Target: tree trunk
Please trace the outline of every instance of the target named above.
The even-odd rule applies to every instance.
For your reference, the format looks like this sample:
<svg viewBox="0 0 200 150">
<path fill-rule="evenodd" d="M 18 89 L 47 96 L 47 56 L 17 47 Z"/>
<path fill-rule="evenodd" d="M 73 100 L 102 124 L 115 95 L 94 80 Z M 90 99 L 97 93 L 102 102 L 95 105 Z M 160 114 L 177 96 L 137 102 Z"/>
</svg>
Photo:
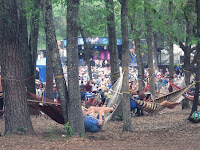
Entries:
<svg viewBox="0 0 200 150">
<path fill-rule="evenodd" d="M 168 40 L 169 50 L 169 76 L 170 82 L 174 82 L 171 80 L 173 80 L 174 70 L 174 61 L 173 46 L 172 37 L 170 36 Z"/>
<path fill-rule="evenodd" d="M 45 98 L 51 99 L 52 100 L 54 99 L 53 94 L 53 70 L 51 56 L 52 58 L 52 51 L 49 51 L 48 44 L 46 44 L 46 50 L 47 54 L 46 61 L 46 79 L 45 94 Z M 46 42 L 47 43 L 48 43 L 47 39 Z"/>
<path fill-rule="evenodd" d="M 23 64 L 23 75 L 25 79 L 25 84 L 28 92 L 34 93 L 35 95 L 35 73 L 33 73 L 34 70 L 36 70 L 32 68 L 32 58 L 31 49 L 29 48 L 28 41 L 27 23 L 25 6 L 23 2 L 23 1 L 18 0 L 17 2 L 18 4 L 18 16 L 19 20 L 20 40 L 20 47 L 19 45 L 20 51 L 20 55 L 23 56 L 22 62 Z M 31 115 L 32 114 L 37 114 L 40 112 L 30 107 L 29 107 Z M 33 104 L 36 105 L 38 104 Z"/>
<path fill-rule="evenodd" d="M 190 69 L 190 57 L 186 57 L 189 56 L 190 56 L 190 52 L 188 48 L 187 46 L 184 52 L 184 57 L 185 55 L 184 60 L 184 69 L 185 79 L 186 85 L 189 85 L 190 83 L 190 74 L 191 76 Z"/>
<path fill-rule="evenodd" d="M 121 20 L 122 38 L 122 64 L 123 78 L 122 91 L 126 93 L 123 96 L 122 102 L 123 120 L 123 131 L 133 131 L 132 124 L 130 109 L 130 103 L 129 86 L 129 80 L 128 76 L 129 72 L 129 60 L 128 62 L 129 54 L 129 47 L 128 30 L 128 17 L 127 13 L 128 5 L 128 0 L 125 0 L 121 1 Z"/>
<path fill-rule="evenodd" d="M 27 92 L 28 91 L 33 91 L 33 88 L 35 88 L 35 84 L 29 84 L 29 83 L 32 77 L 33 79 L 35 78 L 34 74 L 31 74 L 31 63 L 32 65 L 31 56 L 31 52 L 28 45 L 28 36 L 27 27 L 26 10 L 24 8 L 25 6 L 23 2 L 19 0 L 17 1 L 18 5 L 18 15 L 19 21 L 20 45 L 20 50 L 21 56 L 23 56 L 22 62 L 23 64 L 23 73 L 26 83 Z"/>
<path fill-rule="evenodd" d="M 67 49 L 67 59 L 68 75 L 68 79 L 69 107 L 69 123 L 73 130 L 73 134 L 76 135 L 84 136 L 85 131 L 81 108 L 81 103 L 80 92 L 77 92 L 77 89 L 79 89 L 79 81 L 78 62 L 78 16 L 79 4 L 79 0 L 73 1 L 75 0 L 67 0 Z"/>
<path fill-rule="evenodd" d="M 190 83 L 190 75 L 191 77 L 190 68 L 190 57 L 186 57 L 191 55 L 189 54 L 191 53 L 188 48 L 188 46 L 184 46 L 180 41 L 179 44 L 180 46 L 184 52 L 184 57 L 185 55 L 184 60 L 184 67 L 183 65 L 184 71 L 183 69 L 185 76 L 185 81 L 186 85 L 189 85 Z M 182 109 L 186 109 L 189 108 L 189 100 L 185 98 L 182 102 Z"/>
<path fill-rule="evenodd" d="M 186 9 L 184 9 L 184 14 L 186 22 L 186 36 L 185 45 L 184 47 L 183 43 L 179 42 L 180 47 L 183 49 L 184 53 L 184 67 L 185 79 L 186 85 L 189 85 L 190 83 L 190 78 L 191 74 L 190 69 L 190 57 L 188 57 L 192 51 L 191 48 L 191 38 L 193 35 L 194 20 L 195 14 L 195 7 L 193 2 L 189 0 L 186 6 Z M 182 103 L 182 109 L 186 109 L 189 108 L 189 101 L 188 99 L 184 99 Z"/>
<path fill-rule="evenodd" d="M 33 8 L 31 16 L 30 27 L 31 28 L 30 33 L 29 44 L 29 48 L 31 55 L 31 64 L 30 69 L 29 67 L 32 76 L 31 77 L 33 78 L 28 79 L 26 84 L 27 86 L 27 90 L 32 93 L 36 93 L 35 87 L 35 83 L 36 67 L 37 51 L 38 36 L 39 30 L 39 18 L 40 12 L 38 10 L 40 6 L 40 0 L 32 0 L 34 8 Z M 34 77 L 32 77 L 33 75 Z"/>
<path fill-rule="evenodd" d="M 148 54 L 148 60 L 149 76 L 149 83 L 150 91 L 153 96 L 155 96 L 155 76 L 154 78 L 155 71 L 154 73 L 153 59 L 152 54 L 153 56 L 153 47 L 152 42 L 153 44 L 152 37 L 152 21 L 151 17 L 152 13 L 150 12 L 152 12 L 150 8 L 149 9 L 150 5 L 150 1 L 149 0 L 145 0 L 144 4 L 145 10 L 145 19 L 147 30 L 147 38 Z"/>
<path fill-rule="evenodd" d="M 84 48 L 85 56 L 88 68 L 88 72 L 90 80 L 92 79 L 91 63 L 90 58 L 90 51 L 88 45 L 86 41 L 86 36 L 85 38 L 84 30 L 80 27 L 79 26 L 79 30 L 83 39 L 84 43 Z"/>
<path fill-rule="evenodd" d="M 107 14 L 107 29 L 109 42 L 109 46 L 108 48 L 110 53 L 110 57 L 111 75 L 111 82 L 113 86 L 115 82 L 116 82 L 119 77 L 120 72 L 119 71 L 119 61 L 120 63 L 118 52 L 116 40 L 117 40 L 116 37 L 115 20 L 114 11 L 114 7 L 113 0 L 104 0 L 105 2 Z M 122 109 L 121 102 L 120 104 L 117 108 L 117 110 L 113 113 L 112 118 L 113 119 L 121 113 L 122 113 Z"/>
<path fill-rule="evenodd" d="M 139 93 L 143 93 L 142 92 L 144 88 L 144 65 L 142 59 L 141 51 L 140 47 L 141 49 L 140 45 L 140 41 L 139 37 L 136 37 L 135 42 L 135 48 L 136 46 L 135 50 L 137 62 L 138 76 L 138 81 L 139 85 L 138 88 Z"/>
<path fill-rule="evenodd" d="M 155 70 L 159 70 L 158 65 L 158 58 L 157 51 L 158 47 L 157 44 L 158 40 L 157 42 L 158 38 L 157 40 L 157 34 L 155 31 L 153 34 L 153 54 L 154 64 L 154 68 Z"/>
<path fill-rule="evenodd" d="M 56 85 L 56 87 L 58 91 L 59 98 L 61 102 L 61 105 L 64 119 L 65 123 L 68 122 L 68 110 L 67 108 L 68 96 L 66 84 L 63 73 L 62 65 L 61 64 L 59 52 L 57 43 L 55 29 L 53 19 L 52 9 L 52 5 L 50 0 L 42 0 L 42 5 L 43 17 L 45 26 L 45 30 L 47 41 L 48 49 L 52 54 L 52 63 L 53 69 Z"/>
<path fill-rule="evenodd" d="M 190 115 L 191 116 L 195 110 L 196 112 L 197 110 L 197 109 L 199 101 L 199 86 L 200 76 L 199 78 L 200 74 L 200 43 L 198 43 L 197 46 L 197 61 L 198 59 L 197 64 L 195 71 L 196 69 L 196 75 L 195 80 L 199 82 L 196 82 L 195 87 L 195 91 L 193 103 L 192 109 Z M 199 33 L 198 37 L 200 37 L 200 35 Z M 200 27 L 200 26 L 198 27 L 199 29 Z M 199 32 L 200 34 L 200 30 Z M 200 22 L 200 19 L 199 20 Z"/>
<path fill-rule="evenodd" d="M 115 23 L 114 6 L 113 0 L 105 0 L 106 7 L 107 13 L 107 25 L 108 31 L 109 45 L 110 57 L 111 73 L 111 82 L 113 86 L 114 84 L 117 80 L 118 79 L 120 74 L 119 73 L 119 59 L 117 46 L 116 37 Z"/>
<path fill-rule="evenodd" d="M 1 62 L 2 80 L 2 84 L 4 96 L 5 105 L 5 135 L 12 134 L 32 134 L 34 133 L 27 103 L 26 94 L 25 84 L 23 76 L 22 60 L 20 56 L 19 47 L 19 25 L 17 13 L 17 9 L 16 0 L 2 0 L 0 3 L 0 23 L 1 21 L 0 28 L 0 40 Z"/>
<path fill-rule="evenodd" d="M 170 31 L 168 39 L 169 53 L 169 79 L 172 83 L 174 72 L 174 61 L 173 46 L 172 37 L 172 33 L 171 29 L 169 29 Z M 169 15 L 168 13 L 169 19 L 168 24 L 169 28 L 171 27 L 173 23 L 172 22 L 173 18 L 171 17 L 173 16 L 172 9 L 173 4 L 172 1 L 169 1 Z"/>
<path fill-rule="evenodd" d="M 136 15 L 135 8 L 132 16 L 129 16 L 129 19 L 132 27 L 131 28 L 135 43 L 135 51 L 137 62 L 138 78 L 138 82 L 139 84 L 138 89 L 139 93 L 143 93 L 142 92 L 144 88 L 144 65 L 142 59 L 141 51 L 140 38 L 139 38 L 141 34 L 141 30 L 138 30 L 136 23 Z M 139 24 L 138 26 L 140 26 Z"/>
<path fill-rule="evenodd" d="M 194 80 L 198 81 L 195 85 L 195 91 L 193 103 L 192 109 L 190 115 L 191 116 L 195 110 L 196 112 L 197 110 L 199 99 L 199 86 L 200 76 L 199 78 L 200 74 L 200 42 L 198 42 L 197 47 L 197 51 L 196 64 L 197 62 L 196 71 L 196 79 Z M 200 38 L 200 0 L 196 0 L 196 4 L 197 16 L 197 38 Z"/>
<path fill-rule="evenodd" d="M 27 72 L 30 72 L 30 76 L 28 77 L 26 83 L 28 93 L 29 92 L 36 94 L 35 85 L 36 66 L 37 52 L 38 35 L 39 31 L 39 12 L 38 10 L 40 6 L 40 0 L 34 0 L 32 1 L 33 5 L 33 9 L 31 13 L 30 23 L 30 27 L 29 44 L 29 49 L 26 49 L 26 54 L 29 50 L 31 56 L 29 57 L 31 57 L 29 61 L 31 61 L 30 64 L 29 68 L 27 68 Z M 40 112 L 39 111 L 30 107 L 29 107 L 31 114 L 36 115 Z M 39 104 L 35 104 L 33 105 L 37 105 Z"/>
</svg>

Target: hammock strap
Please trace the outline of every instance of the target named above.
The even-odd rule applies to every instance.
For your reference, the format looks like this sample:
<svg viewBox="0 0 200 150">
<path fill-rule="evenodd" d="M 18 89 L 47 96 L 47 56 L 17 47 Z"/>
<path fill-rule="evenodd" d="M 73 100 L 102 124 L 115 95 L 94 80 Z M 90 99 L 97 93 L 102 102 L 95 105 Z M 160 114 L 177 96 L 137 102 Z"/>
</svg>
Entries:
<svg viewBox="0 0 200 150">
<path fill-rule="evenodd" d="M 171 82 L 166 78 L 164 76 L 160 75 L 163 79 L 164 79 L 173 87 L 179 90 L 180 88 L 181 90 L 181 88 Z"/>
</svg>

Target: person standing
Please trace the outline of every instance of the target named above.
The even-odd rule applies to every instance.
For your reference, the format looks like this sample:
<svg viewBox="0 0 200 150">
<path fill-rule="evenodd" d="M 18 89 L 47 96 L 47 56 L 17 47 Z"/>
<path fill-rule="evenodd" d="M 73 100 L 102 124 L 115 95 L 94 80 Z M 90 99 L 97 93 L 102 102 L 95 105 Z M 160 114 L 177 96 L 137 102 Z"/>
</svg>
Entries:
<svg viewBox="0 0 200 150">
<path fill-rule="evenodd" d="M 84 81 L 81 81 L 80 90 L 81 100 L 85 100 L 85 86 L 83 82 Z"/>
<path fill-rule="evenodd" d="M 89 80 L 85 86 L 86 93 L 87 92 L 92 92 L 92 87 L 90 83 L 90 82 Z"/>
<path fill-rule="evenodd" d="M 81 81 L 80 88 L 80 90 L 85 91 L 85 86 L 83 82 L 84 81 Z"/>
</svg>

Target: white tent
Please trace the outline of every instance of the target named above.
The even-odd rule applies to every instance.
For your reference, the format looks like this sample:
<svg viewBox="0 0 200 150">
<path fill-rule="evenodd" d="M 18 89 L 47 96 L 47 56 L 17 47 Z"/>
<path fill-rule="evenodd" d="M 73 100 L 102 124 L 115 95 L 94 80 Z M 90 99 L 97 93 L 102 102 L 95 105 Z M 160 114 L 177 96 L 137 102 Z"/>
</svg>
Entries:
<svg viewBox="0 0 200 150">
<path fill-rule="evenodd" d="M 175 65 L 176 64 L 180 64 L 180 56 L 184 56 L 184 52 L 183 51 L 179 46 L 174 44 L 173 46 L 174 60 Z M 169 63 L 169 53 L 166 49 L 162 49 L 164 50 L 161 50 L 161 56 L 159 56 L 161 63 L 160 61 L 161 65 L 168 65 Z"/>
</svg>

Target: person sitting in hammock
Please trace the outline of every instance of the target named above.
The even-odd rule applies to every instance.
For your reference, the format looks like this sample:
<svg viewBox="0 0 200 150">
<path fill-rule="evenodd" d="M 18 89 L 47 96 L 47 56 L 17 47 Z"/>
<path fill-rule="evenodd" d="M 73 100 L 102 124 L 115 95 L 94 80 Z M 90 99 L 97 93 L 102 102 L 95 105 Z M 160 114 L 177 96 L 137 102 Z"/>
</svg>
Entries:
<svg viewBox="0 0 200 150">
<path fill-rule="evenodd" d="M 160 103 L 161 106 L 165 106 L 170 109 L 172 109 L 176 107 L 176 105 L 180 104 L 179 103 L 170 101 L 166 101 L 166 100 Z"/>
<path fill-rule="evenodd" d="M 97 132 L 101 130 L 103 126 L 104 122 L 105 118 L 104 120 L 104 115 L 106 114 L 114 111 L 116 107 L 116 105 L 112 106 L 114 107 L 95 107 L 93 106 L 89 107 L 89 108 L 86 113 L 85 110 L 82 110 L 83 115 L 84 117 L 84 121 L 85 131 L 88 132 Z"/>
<path fill-rule="evenodd" d="M 175 106 L 179 104 L 179 103 L 172 101 L 168 101 L 166 100 L 158 104 L 161 106 L 164 106 L 170 109 L 173 109 L 175 107 L 177 107 Z M 145 102 L 145 103 L 149 103 L 149 102 L 154 104 L 155 105 L 156 104 L 155 101 L 154 97 L 151 98 L 151 101 L 148 100 L 147 102 L 146 95 L 142 93 L 142 94 L 139 95 L 139 99 Z M 142 104 L 143 107 L 148 106 L 146 104 Z"/>
</svg>

